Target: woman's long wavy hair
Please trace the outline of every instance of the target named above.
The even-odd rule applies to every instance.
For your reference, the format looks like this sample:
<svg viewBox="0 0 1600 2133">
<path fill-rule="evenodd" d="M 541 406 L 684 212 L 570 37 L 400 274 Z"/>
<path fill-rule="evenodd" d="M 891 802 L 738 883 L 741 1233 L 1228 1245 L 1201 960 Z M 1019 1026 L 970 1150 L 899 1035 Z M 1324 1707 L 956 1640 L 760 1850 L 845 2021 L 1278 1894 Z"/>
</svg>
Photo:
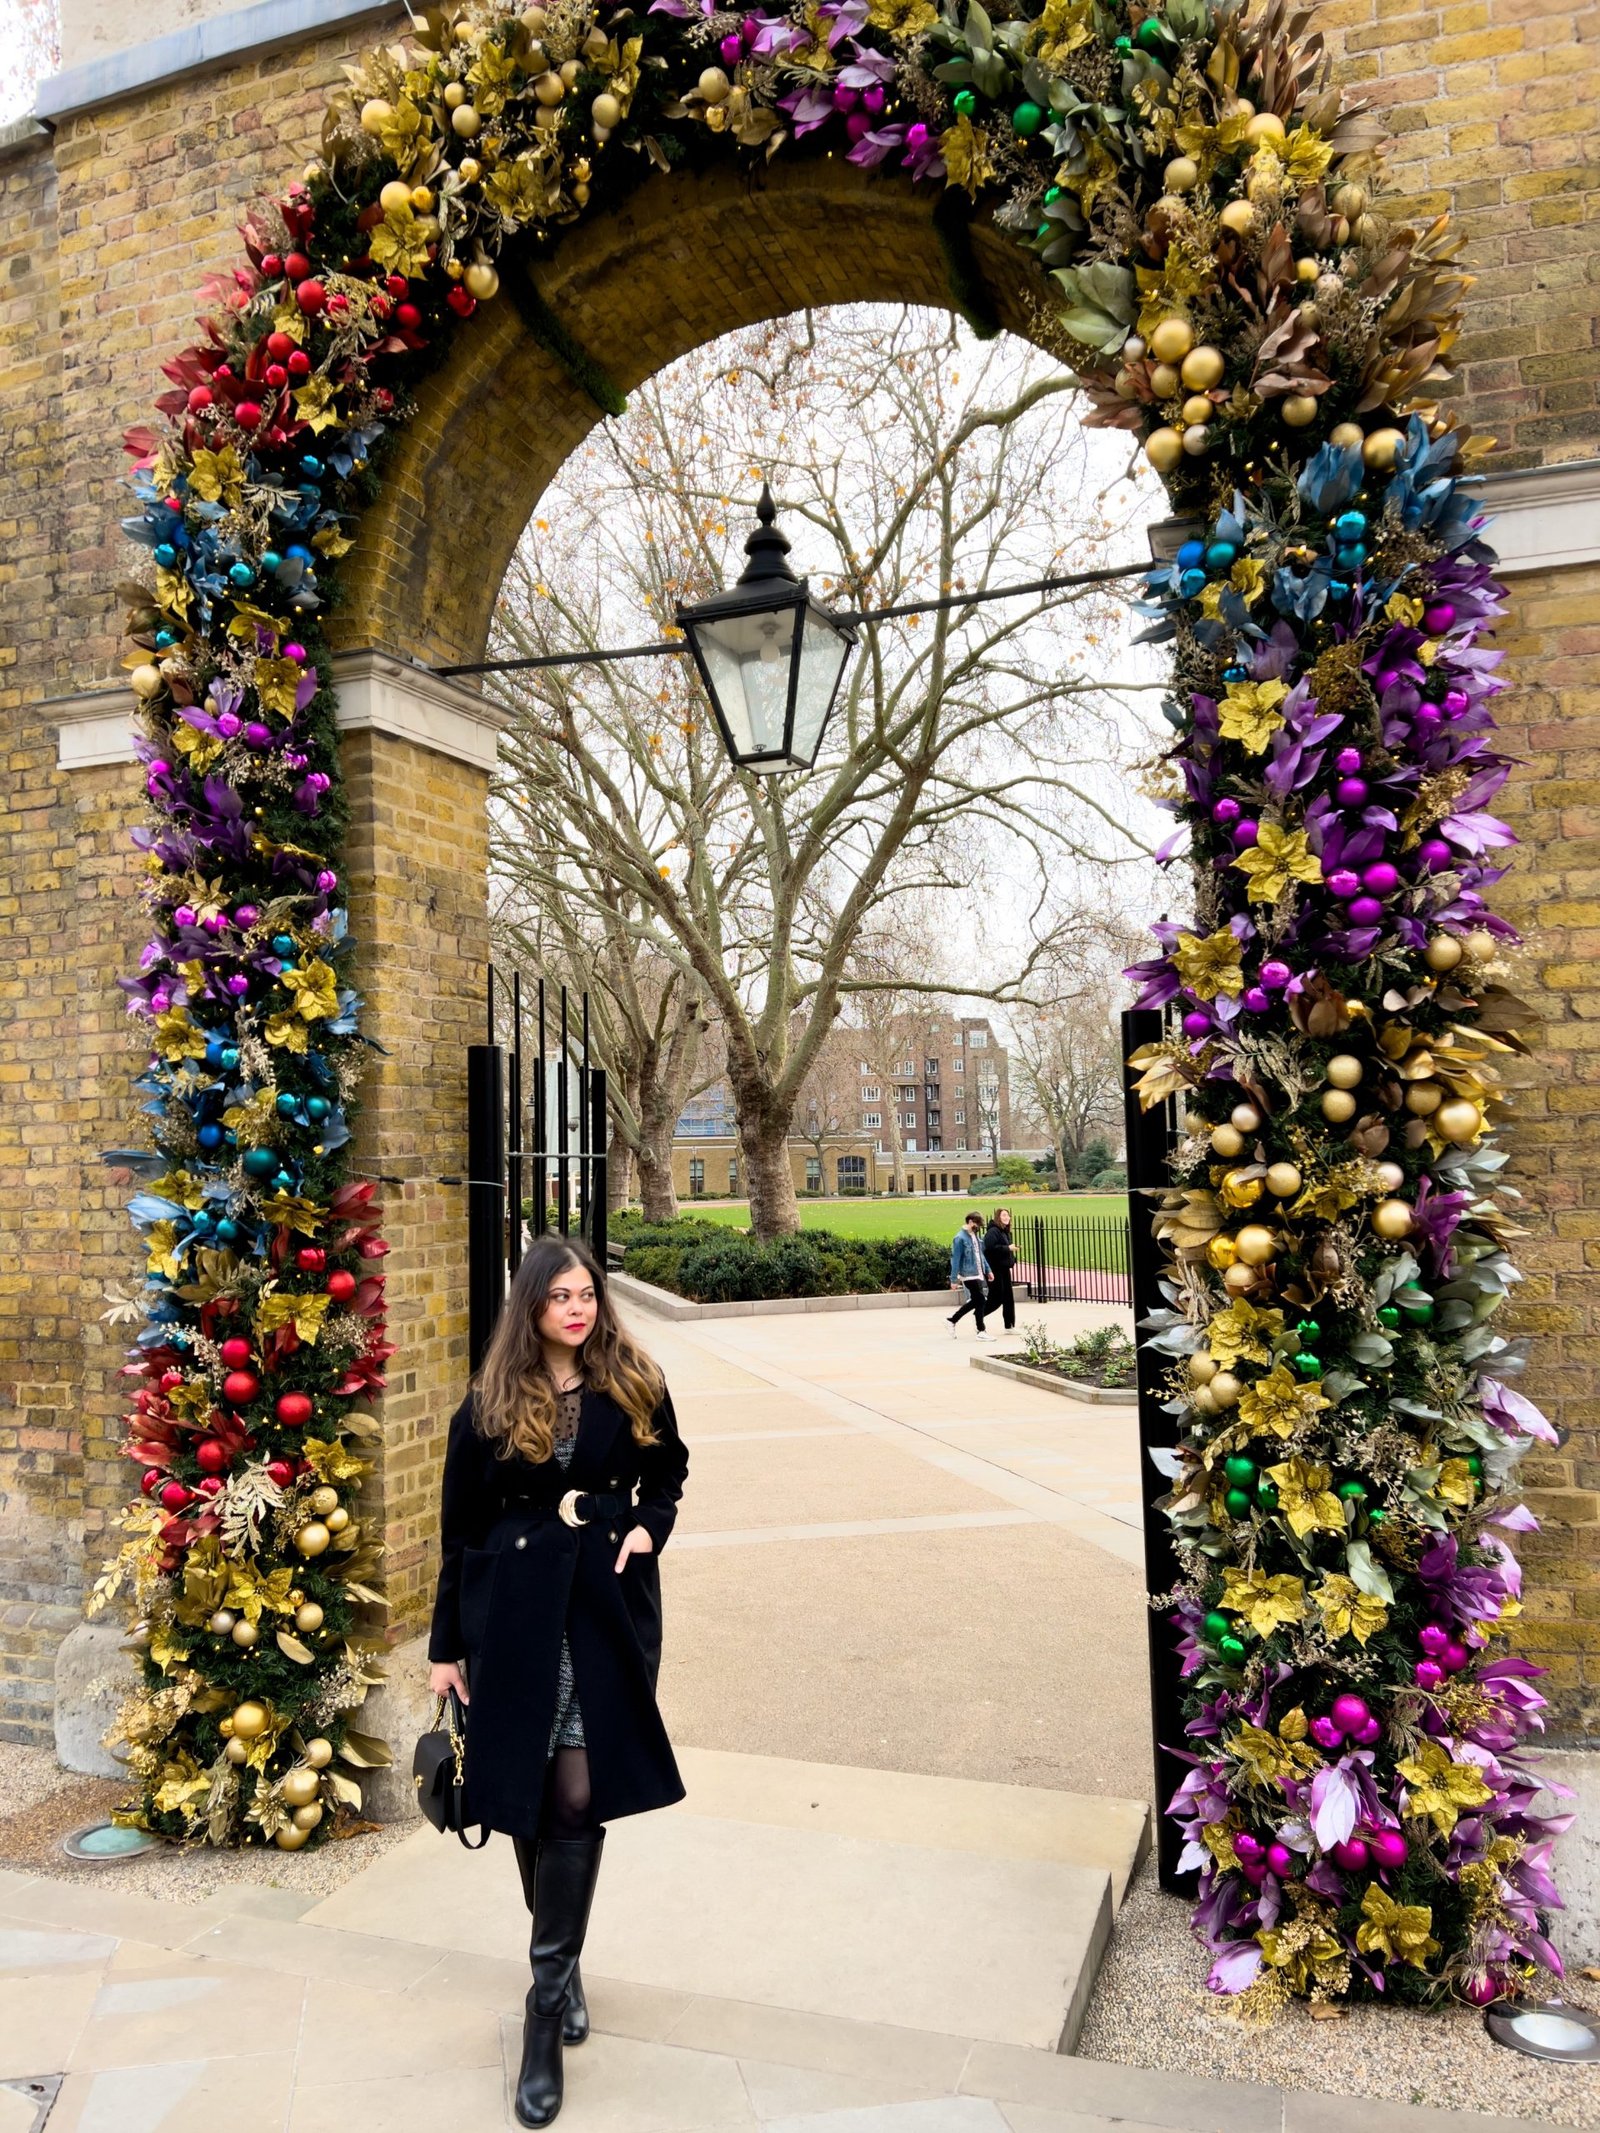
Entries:
<svg viewBox="0 0 1600 2133">
<path fill-rule="evenodd" d="M 585 1388 L 608 1393 L 627 1415 L 635 1441 L 646 1446 L 659 1441 L 652 1419 L 665 1389 L 660 1369 L 623 1331 L 611 1306 L 604 1273 L 587 1246 L 577 1239 L 549 1236 L 538 1239 L 523 1258 L 512 1282 L 487 1352 L 474 1380 L 474 1425 L 505 1458 L 519 1456 L 537 1464 L 553 1456 L 556 1415 L 556 1388 L 546 1363 L 538 1329 L 552 1285 L 564 1274 L 577 1270 L 592 1278 L 598 1306 L 595 1327 L 578 1356 Z"/>
</svg>

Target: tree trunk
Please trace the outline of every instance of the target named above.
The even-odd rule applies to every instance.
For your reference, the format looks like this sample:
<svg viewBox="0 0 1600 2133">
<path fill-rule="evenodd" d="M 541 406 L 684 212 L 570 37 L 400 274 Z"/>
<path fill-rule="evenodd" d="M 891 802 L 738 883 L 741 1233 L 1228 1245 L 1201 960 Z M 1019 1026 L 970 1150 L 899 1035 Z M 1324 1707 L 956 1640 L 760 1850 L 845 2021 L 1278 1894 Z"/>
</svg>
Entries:
<svg viewBox="0 0 1600 2133">
<path fill-rule="evenodd" d="M 677 1220 L 680 1212 L 673 1181 L 671 1161 L 671 1140 L 669 1134 L 664 1148 L 648 1142 L 638 1153 L 642 1209 L 645 1219 L 652 1222 L 672 1222 Z"/>
<path fill-rule="evenodd" d="M 616 1215 L 627 1207 L 631 1194 L 633 1153 L 614 1120 L 610 1130 L 607 1151 L 607 1182 L 606 1201 L 608 1214 Z"/>
<path fill-rule="evenodd" d="M 751 1231 L 758 1238 L 764 1239 L 800 1230 L 800 1217 L 789 1156 L 787 1131 L 780 1125 L 761 1123 L 740 1123 L 741 1155 L 747 1180 Z"/>
<path fill-rule="evenodd" d="M 894 1188 L 897 1194 L 904 1195 L 907 1189 L 907 1174 L 905 1169 L 903 1143 L 897 1107 L 891 1107 L 887 1114 L 889 1119 L 890 1148 Z"/>
<path fill-rule="evenodd" d="M 1066 1192 L 1069 1188 L 1069 1174 L 1067 1164 L 1067 1139 L 1064 1131 L 1058 1127 L 1053 1136 L 1054 1140 L 1057 1175 L 1057 1191 Z"/>
</svg>

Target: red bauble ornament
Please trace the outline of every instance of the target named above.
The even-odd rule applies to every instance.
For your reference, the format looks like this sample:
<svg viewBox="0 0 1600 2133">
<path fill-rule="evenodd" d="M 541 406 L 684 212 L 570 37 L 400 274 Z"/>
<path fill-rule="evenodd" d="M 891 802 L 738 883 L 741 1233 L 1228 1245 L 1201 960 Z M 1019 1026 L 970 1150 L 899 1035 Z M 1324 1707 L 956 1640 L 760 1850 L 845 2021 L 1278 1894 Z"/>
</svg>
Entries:
<svg viewBox="0 0 1600 2133">
<path fill-rule="evenodd" d="M 235 1370 L 228 1373 L 223 1382 L 223 1396 L 233 1406 L 243 1406 L 256 1398 L 261 1388 L 259 1378 L 252 1372 L 245 1370 Z"/>
<path fill-rule="evenodd" d="M 408 292 L 409 282 L 405 276 L 396 273 L 389 276 L 386 284 L 389 295 L 396 299 L 404 298 Z"/>
<path fill-rule="evenodd" d="M 294 1477 L 295 1469 L 293 1462 L 282 1460 L 274 1460 L 267 1463 L 265 1470 L 269 1478 L 280 1488 L 289 1486 Z"/>
<path fill-rule="evenodd" d="M 283 261 L 279 254 L 269 252 L 263 255 L 261 262 L 261 271 L 267 279 L 276 279 L 282 276 L 283 270 Z"/>
<path fill-rule="evenodd" d="M 348 298 L 340 292 L 335 292 L 327 297 L 327 306 L 330 311 L 337 313 L 343 313 L 348 311 Z"/>
<path fill-rule="evenodd" d="M 191 1493 L 185 1485 L 173 1479 L 164 1484 L 159 1491 L 158 1499 L 162 1507 L 172 1512 L 176 1512 L 184 1508 L 190 1500 Z"/>
<path fill-rule="evenodd" d="M 280 330 L 276 330 L 267 337 L 266 347 L 270 355 L 280 361 L 286 360 L 294 351 L 297 345 L 290 335 Z"/>
<path fill-rule="evenodd" d="M 311 264 L 308 256 L 297 250 L 285 256 L 283 263 L 285 273 L 293 281 L 297 282 L 310 274 Z"/>
<path fill-rule="evenodd" d="M 288 372 L 282 364 L 274 362 L 266 366 L 265 377 L 267 385 L 275 390 L 280 390 L 287 384 Z"/>
<path fill-rule="evenodd" d="M 198 413 L 212 406 L 214 397 L 210 389 L 204 386 L 196 386 L 190 390 L 187 399 L 187 406 L 189 411 Z"/>
<path fill-rule="evenodd" d="M 461 282 L 452 285 L 447 294 L 446 301 L 450 308 L 459 316 L 463 318 L 469 317 L 477 307 L 477 301 Z"/>
<path fill-rule="evenodd" d="M 215 369 L 212 376 L 217 380 L 231 380 L 234 374 L 230 366 L 226 363 L 221 363 Z"/>
<path fill-rule="evenodd" d="M 197 1463 L 205 1474 L 213 1476 L 223 1473 L 230 1463 L 230 1455 L 226 1448 L 214 1439 L 204 1439 L 197 1445 L 195 1455 Z"/>
<path fill-rule="evenodd" d="M 312 367 L 310 358 L 306 351 L 297 348 L 287 357 L 287 369 L 292 377 L 303 377 L 309 375 Z"/>
<path fill-rule="evenodd" d="M 310 1421 L 314 1411 L 312 1399 L 306 1393 L 290 1391 L 282 1394 L 277 1398 L 275 1410 L 279 1421 L 286 1426 L 299 1427 Z"/>
<path fill-rule="evenodd" d="M 389 298 L 385 294 L 375 292 L 370 299 L 371 309 L 374 316 L 380 320 L 385 320 L 389 317 L 391 307 Z"/>
<path fill-rule="evenodd" d="M 309 277 L 300 281 L 295 288 L 295 301 L 304 314 L 311 316 L 323 310 L 327 302 L 327 293 L 321 281 Z"/>
<path fill-rule="evenodd" d="M 225 1485 L 222 1479 L 216 1475 L 207 1475 L 198 1482 L 198 1489 L 201 1494 L 207 1497 L 214 1497 L 222 1492 Z"/>
<path fill-rule="evenodd" d="M 235 419 L 241 428 L 251 430 L 258 426 L 262 418 L 262 410 L 258 403 L 251 401 L 240 401 L 234 411 Z"/>
<path fill-rule="evenodd" d="M 161 1483 L 162 1477 L 160 1469 L 152 1467 L 146 1470 L 142 1476 L 140 1485 L 142 1494 L 149 1497 Z"/>
<path fill-rule="evenodd" d="M 357 1285 L 356 1278 L 353 1274 L 345 1270 L 336 1270 L 328 1276 L 326 1286 L 329 1297 L 334 1301 L 340 1303 L 348 1302 L 355 1293 Z"/>
<path fill-rule="evenodd" d="M 396 317 L 397 323 L 406 330 L 413 330 L 420 326 L 422 315 L 417 306 L 408 302 L 402 302 L 397 306 Z"/>
<path fill-rule="evenodd" d="M 252 1354 L 251 1344 L 248 1340 L 238 1336 L 231 1336 L 222 1343 L 219 1350 L 221 1361 L 231 1369 L 238 1369 L 250 1362 Z"/>
<path fill-rule="evenodd" d="M 296 1265 L 300 1270 L 308 1272 L 320 1272 L 326 1267 L 326 1250 L 321 1247 L 307 1247 L 299 1250 L 296 1255 Z"/>
<path fill-rule="evenodd" d="M 168 1369 L 162 1373 L 158 1382 L 160 1389 L 164 1392 L 170 1392 L 184 1383 L 184 1376 L 181 1371 L 174 1369 Z"/>
</svg>

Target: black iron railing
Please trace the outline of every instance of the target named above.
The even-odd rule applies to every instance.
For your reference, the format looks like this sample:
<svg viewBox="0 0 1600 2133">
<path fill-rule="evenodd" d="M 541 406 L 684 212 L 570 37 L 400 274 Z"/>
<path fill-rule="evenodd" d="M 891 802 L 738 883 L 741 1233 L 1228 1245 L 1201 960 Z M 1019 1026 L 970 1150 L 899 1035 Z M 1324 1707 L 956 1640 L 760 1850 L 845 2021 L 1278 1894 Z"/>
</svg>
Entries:
<svg viewBox="0 0 1600 2133">
<path fill-rule="evenodd" d="M 1013 1211 L 1018 1261 L 1014 1278 L 1026 1283 L 1031 1300 L 1039 1302 L 1077 1301 L 1127 1306 L 1131 1303 L 1129 1223 L 1125 1218 L 1018 1214 Z"/>
</svg>

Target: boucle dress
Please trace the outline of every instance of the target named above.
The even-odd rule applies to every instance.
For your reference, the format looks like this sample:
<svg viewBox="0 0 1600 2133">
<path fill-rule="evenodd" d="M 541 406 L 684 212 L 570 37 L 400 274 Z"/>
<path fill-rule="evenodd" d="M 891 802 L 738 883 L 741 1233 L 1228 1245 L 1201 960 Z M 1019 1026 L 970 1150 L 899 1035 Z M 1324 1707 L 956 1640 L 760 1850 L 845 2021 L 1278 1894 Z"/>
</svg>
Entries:
<svg viewBox="0 0 1600 2133">
<path fill-rule="evenodd" d="M 560 1654 L 555 1710 L 547 1753 L 547 1759 L 561 1747 L 582 1747 L 586 1745 L 581 1709 L 576 1696 L 573 1670 L 568 1639 L 563 1632 Z M 572 1459 L 581 1406 L 582 1387 L 558 1395 L 554 1439 L 554 1457 L 565 1471 Z"/>
</svg>

